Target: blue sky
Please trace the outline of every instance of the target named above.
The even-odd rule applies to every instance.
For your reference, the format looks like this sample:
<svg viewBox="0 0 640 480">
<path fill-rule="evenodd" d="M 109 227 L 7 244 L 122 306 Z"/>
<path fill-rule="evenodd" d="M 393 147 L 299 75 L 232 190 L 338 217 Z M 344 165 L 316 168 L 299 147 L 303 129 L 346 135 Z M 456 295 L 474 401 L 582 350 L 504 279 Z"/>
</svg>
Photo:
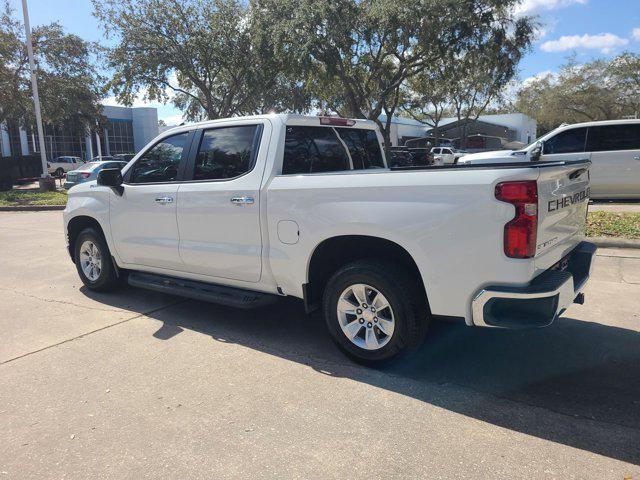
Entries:
<svg viewBox="0 0 640 480">
<path fill-rule="evenodd" d="M 640 0 L 524 0 L 519 8 L 519 14 L 538 15 L 543 27 L 531 53 L 524 58 L 520 66 L 520 78 L 524 80 L 544 72 L 555 72 L 571 53 L 575 52 L 579 61 L 584 62 L 596 58 L 607 58 L 626 50 L 640 53 Z M 92 15 L 92 5 L 90 1 L 68 0 L 28 0 L 31 23 L 35 25 L 58 21 L 69 31 L 89 40 L 106 43 L 97 22 Z M 180 123 L 180 112 L 170 105 L 152 104 L 158 108 L 159 117 L 171 124 Z M 20 0 L 9 0 L 17 14 L 21 12 Z M 115 102 L 111 98 L 108 103 Z M 144 103 L 141 99 L 138 104 Z"/>
</svg>

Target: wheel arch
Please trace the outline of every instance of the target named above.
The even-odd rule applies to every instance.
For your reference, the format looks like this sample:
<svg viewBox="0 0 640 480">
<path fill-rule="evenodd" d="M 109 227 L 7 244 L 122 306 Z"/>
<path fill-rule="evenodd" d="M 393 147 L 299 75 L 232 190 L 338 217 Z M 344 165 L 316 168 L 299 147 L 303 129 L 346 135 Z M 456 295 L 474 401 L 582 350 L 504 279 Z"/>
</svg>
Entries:
<svg viewBox="0 0 640 480">
<path fill-rule="evenodd" d="M 327 238 L 320 242 L 313 250 L 307 263 L 306 282 L 303 286 L 303 297 L 307 311 L 313 311 L 319 307 L 324 289 L 329 278 L 340 268 L 348 263 L 366 258 L 374 258 L 390 261 L 406 267 L 410 275 L 420 285 L 428 309 L 429 307 L 427 289 L 421 272 L 414 258 L 408 250 L 396 242 L 388 239 L 376 236 L 354 234 L 356 235 L 340 235 Z"/>
<path fill-rule="evenodd" d="M 68 246 L 68 250 L 72 260 L 75 264 L 74 251 L 75 253 L 75 243 L 78 236 L 85 228 L 94 228 L 106 239 L 105 232 L 100 223 L 100 222 L 93 217 L 86 215 L 79 215 L 70 219 L 67 225 Z"/>
</svg>

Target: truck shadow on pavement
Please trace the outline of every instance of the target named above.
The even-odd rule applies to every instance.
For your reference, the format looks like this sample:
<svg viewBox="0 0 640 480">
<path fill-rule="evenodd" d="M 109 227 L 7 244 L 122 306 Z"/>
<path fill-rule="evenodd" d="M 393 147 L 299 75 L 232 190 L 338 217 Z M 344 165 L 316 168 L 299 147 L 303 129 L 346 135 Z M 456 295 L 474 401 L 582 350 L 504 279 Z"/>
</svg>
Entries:
<svg viewBox="0 0 640 480">
<path fill-rule="evenodd" d="M 563 317 L 548 329 L 512 331 L 470 328 L 458 324 L 433 323 L 424 346 L 410 357 L 383 369 L 376 370 L 358 366 L 342 355 L 332 343 L 320 315 L 305 316 L 301 302 L 285 299 L 276 305 L 257 310 L 245 311 L 188 300 L 147 315 L 161 323 L 153 337 L 167 342 L 186 329 L 201 332 L 220 342 L 233 343 L 311 367 L 321 374 L 348 378 L 414 398 L 484 422 L 634 464 L 640 464 L 640 332 Z M 104 300 L 117 303 L 117 295 Z"/>
</svg>

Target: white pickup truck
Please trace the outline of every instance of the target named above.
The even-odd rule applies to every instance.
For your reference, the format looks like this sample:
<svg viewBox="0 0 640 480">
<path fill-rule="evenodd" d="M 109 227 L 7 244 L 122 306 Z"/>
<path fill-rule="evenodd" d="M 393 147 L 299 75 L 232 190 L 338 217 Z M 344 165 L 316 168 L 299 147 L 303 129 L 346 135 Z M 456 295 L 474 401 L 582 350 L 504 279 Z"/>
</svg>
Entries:
<svg viewBox="0 0 640 480">
<path fill-rule="evenodd" d="M 388 169 L 375 124 L 361 120 L 276 114 L 213 121 L 179 127 L 163 133 L 132 159 L 124 169 L 103 169 L 96 180 L 71 187 L 64 217 L 69 251 L 83 282 L 90 289 L 105 291 L 124 284 L 240 307 L 259 307 L 286 295 L 303 299 L 308 312 L 321 307 L 329 330 L 337 345 L 355 360 L 365 363 L 383 362 L 420 345 L 432 318 L 458 319 L 470 326 L 517 328 L 547 326 L 574 301 L 582 301 L 581 289 L 588 279 L 595 247 L 583 241 L 589 188 L 588 161 Z"/>
</svg>

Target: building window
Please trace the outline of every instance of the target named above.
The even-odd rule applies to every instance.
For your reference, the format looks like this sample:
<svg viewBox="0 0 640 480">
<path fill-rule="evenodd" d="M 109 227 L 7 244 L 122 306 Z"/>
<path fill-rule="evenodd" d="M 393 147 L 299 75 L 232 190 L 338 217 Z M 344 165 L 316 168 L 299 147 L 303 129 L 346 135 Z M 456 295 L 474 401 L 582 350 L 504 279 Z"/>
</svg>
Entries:
<svg viewBox="0 0 640 480">
<path fill-rule="evenodd" d="M 108 139 L 109 149 L 110 155 L 119 154 L 135 153 L 132 121 L 126 120 L 118 120 L 108 119 L 106 128 Z M 103 154 L 106 154 L 106 148 L 103 148 Z"/>
<path fill-rule="evenodd" d="M 84 150 L 84 135 L 79 129 L 71 128 L 67 126 L 43 125 L 44 133 L 44 141 L 47 159 L 54 159 L 60 156 L 75 156 L 82 157 Z M 40 147 L 38 134 L 36 128 L 28 128 L 26 131 L 28 148 L 31 155 L 39 154 Z"/>
</svg>

